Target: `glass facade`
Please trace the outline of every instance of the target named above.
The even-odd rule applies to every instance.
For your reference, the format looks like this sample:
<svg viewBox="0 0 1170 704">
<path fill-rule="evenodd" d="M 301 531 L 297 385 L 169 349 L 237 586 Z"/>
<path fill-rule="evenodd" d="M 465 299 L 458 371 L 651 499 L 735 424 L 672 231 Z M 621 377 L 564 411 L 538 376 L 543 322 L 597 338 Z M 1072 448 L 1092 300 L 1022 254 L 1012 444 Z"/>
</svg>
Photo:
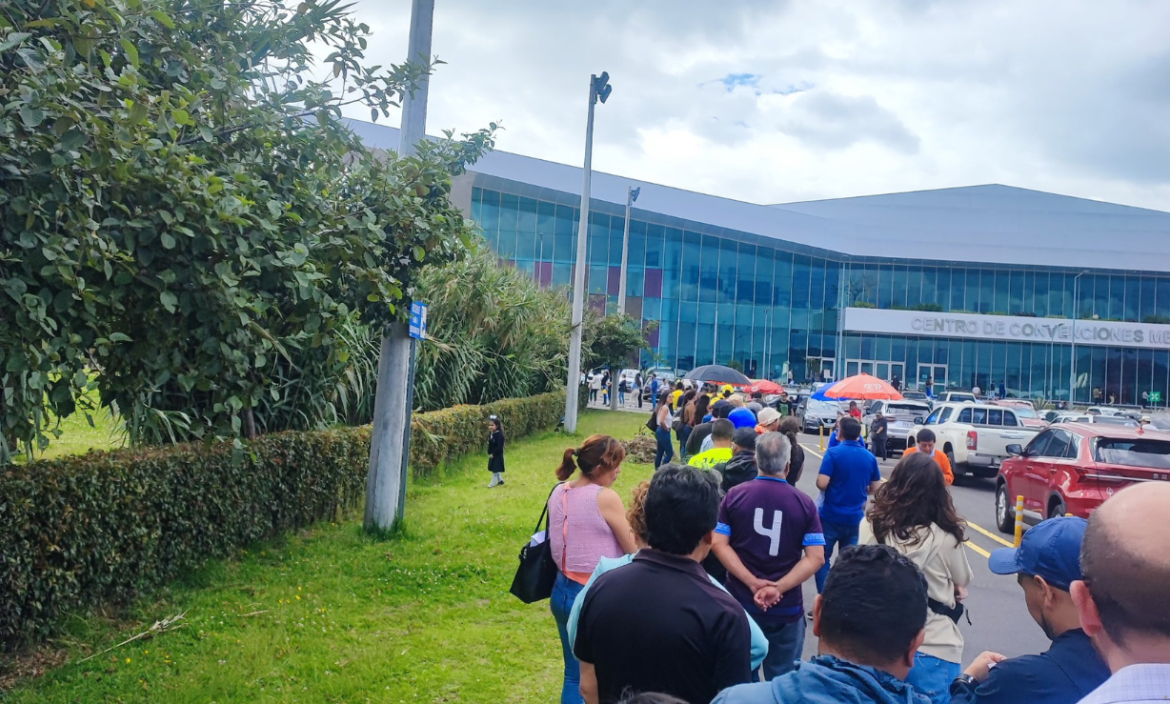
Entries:
<svg viewBox="0 0 1170 704">
<path fill-rule="evenodd" d="M 995 388 L 1002 382 L 1009 396 L 1026 398 L 1067 399 L 1070 382 L 1075 372 L 1075 400 L 1085 403 L 1143 404 L 1142 392 L 1161 394 L 1162 406 L 1170 393 L 1170 351 L 1082 345 L 1076 347 L 1076 368 L 1072 367 L 1070 345 L 878 335 L 850 332 L 845 334 L 846 363 L 845 374 L 864 372 L 891 378 L 895 373 L 913 387 L 923 388 L 928 377 L 936 390 L 968 390 L 976 386 L 984 390 Z"/>
<path fill-rule="evenodd" d="M 784 378 L 790 371 L 796 380 L 839 377 L 873 363 L 886 365 L 872 368 L 914 383 L 922 370 L 952 389 L 1003 382 L 1012 395 L 1067 399 L 1072 364 L 1070 346 L 837 333 L 841 306 L 1044 317 L 1170 323 L 1170 275 L 1109 271 L 1079 272 L 1053 268 L 861 261 L 836 254 L 696 223 L 691 228 L 663 223 L 631 220 L 626 294 L 628 314 L 646 324 L 654 320 L 660 327 L 649 336 L 657 363 L 685 370 L 704 364 L 738 362 L 750 377 Z M 570 286 L 580 210 L 574 206 L 476 187 L 472 191 L 471 215 L 498 256 L 534 277 L 544 286 Z M 1076 401 L 1139 403 L 1144 390 L 1169 398 L 1170 351 L 1077 346 Z M 589 306 L 616 312 L 621 265 L 624 216 L 604 211 L 590 213 L 586 282 Z M 844 360 L 837 353 L 840 340 L 844 340 Z"/>
</svg>

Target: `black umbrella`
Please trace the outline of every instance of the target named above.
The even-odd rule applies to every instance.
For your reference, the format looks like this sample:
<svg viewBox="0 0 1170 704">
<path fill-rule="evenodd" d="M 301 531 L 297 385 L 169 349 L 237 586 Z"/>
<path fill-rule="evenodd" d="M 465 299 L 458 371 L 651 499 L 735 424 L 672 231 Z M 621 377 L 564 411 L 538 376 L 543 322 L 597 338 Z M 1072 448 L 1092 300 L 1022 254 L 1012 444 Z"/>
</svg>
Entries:
<svg viewBox="0 0 1170 704">
<path fill-rule="evenodd" d="M 685 375 L 684 379 L 722 384 L 747 385 L 752 382 L 746 375 L 729 367 L 721 365 L 705 365 L 692 370 Z"/>
</svg>

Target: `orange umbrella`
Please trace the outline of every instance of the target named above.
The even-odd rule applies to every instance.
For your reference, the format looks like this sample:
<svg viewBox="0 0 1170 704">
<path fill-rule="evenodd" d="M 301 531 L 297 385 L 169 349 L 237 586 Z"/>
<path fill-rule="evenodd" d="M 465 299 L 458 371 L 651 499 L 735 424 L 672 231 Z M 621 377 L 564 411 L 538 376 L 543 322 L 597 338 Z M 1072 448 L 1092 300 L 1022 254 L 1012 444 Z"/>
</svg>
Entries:
<svg viewBox="0 0 1170 704">
<path fill-rule="evenodd" d="M 779 384 L 769 380 L 753 380 L 746 390 L 750 393 L 754 393 L 758 392 L 762 394 L 769 395 L 780 394 L 782 390 Z"/>
<path fill-rule="evenodd" d="M 888 383 L 869 374 L 862 373 L 839 381 L 823 391 L 824 398 L 833 399 L 866 400 L 874 399 L 889 400 L 900 400 L 904 397 Z"/>
</svg>

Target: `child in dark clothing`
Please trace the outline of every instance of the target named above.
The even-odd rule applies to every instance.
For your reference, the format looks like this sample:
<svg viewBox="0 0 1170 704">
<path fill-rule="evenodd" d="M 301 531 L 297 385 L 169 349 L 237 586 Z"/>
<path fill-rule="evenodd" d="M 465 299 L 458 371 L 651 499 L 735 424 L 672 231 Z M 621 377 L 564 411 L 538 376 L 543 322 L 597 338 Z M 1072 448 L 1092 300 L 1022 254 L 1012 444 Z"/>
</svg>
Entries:
<svg viewBox="0 0 1170 704">
<path fill-rule="evenodd" d="M 498 416 L 492 414 L 489 418 L 488 427 L 490 433 L 488 445 L 488 469 L 492 474 L 492 478 L 488 488 L 504 484 L 503 473 L 505 472 L 504 453 L 505 438 L 502 429 L 502 423 Z"/>
</svg>

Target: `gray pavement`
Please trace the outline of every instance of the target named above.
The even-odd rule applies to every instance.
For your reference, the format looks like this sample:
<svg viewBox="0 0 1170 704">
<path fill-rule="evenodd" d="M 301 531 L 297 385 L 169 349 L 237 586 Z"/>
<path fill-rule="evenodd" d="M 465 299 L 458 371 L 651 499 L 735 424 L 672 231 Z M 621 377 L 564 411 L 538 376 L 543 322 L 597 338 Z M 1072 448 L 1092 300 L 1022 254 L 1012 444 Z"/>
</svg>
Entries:
<svg viewBox="0 0 1170 704">
<path fill-rule="evenodd" d="M 1001 535 L 994 527 L 994 481 L 966 478 L 950 489 L 958 512 L 969 522 L 968 558 L 974 574 L 967 605 L 972 623 L 968 625 L 965 618 L 960 624 L 965 638 L 963 661 L 964 668 L 983 650 L 992 650 L 1010 656 L 1041 652 L 1049 647 L 1049 641 L 1027 612 L 1022 591 L 1013 577 L 1003 577 L 992 574 L 987 565 L 987 554 L 1010 543 L 1010 536 Z M 798 486 L 812 497 L 817 493 L 815 482 L 822 454 L 817 435 L 801 435 L 801 443 L 806 452 L 806 464 Z M 810 580 L 804 586 L 805 604 L 810 607 L 816 596 L 815 584 Z M 816 653 L 816 639 L 809 627 L 805 647 L 805 658 Z M 897 463 L 897 456 L 882 463 L 882 474 L 887 477 Z"/>
</svg>

